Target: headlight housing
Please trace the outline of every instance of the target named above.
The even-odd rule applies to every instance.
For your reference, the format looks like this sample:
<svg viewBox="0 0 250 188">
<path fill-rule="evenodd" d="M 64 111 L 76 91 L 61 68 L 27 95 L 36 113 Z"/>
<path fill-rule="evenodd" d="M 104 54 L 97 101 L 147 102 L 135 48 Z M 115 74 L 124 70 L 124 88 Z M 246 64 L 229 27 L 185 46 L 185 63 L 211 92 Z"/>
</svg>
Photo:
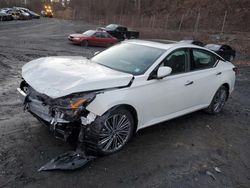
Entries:
<svg viewBox="0 0 250 188">
<path fill-rule="evenodd" d="M 57 99 L 54 101 L 55 103 L 52 108 L 52 110 L 63 113 L 64 115 L 64 119 L 68 120 L 72 120 L 73 117 L 74 119 L 87 114 L 86 106 L 92 101 L 93 101 L 96 95 L 96 93 L 87 93 L 85 94 L 75 94 L 61 98 Z"/>
</svg>

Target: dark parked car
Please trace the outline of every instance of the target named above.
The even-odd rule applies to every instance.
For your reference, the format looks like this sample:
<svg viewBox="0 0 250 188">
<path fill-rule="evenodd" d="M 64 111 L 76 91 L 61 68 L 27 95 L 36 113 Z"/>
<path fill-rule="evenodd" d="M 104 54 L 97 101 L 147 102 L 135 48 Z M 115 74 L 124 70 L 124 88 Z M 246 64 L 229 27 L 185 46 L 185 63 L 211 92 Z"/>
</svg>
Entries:
<svg viewBox="0 0 250 188">
<path fill-rule="evenodd" d="M 128 31 L 128 28 L 124 26 L 116 24 L 111 24 L 103 28 L 98 28 L 98 30 L 103 30 L 107 32 L 113 36 L 114 37 L 120 40 L 121 42 L 121 40 L 130 39 L 135 39 L 139 38 L 139 32 L 135 31 Z"/>
<path fill-rule="evenodd" d="M 20 7 L 14 7 L 15 9 L 20 10 L 21 10 L 26 13 L 30 15 L 31 18 L 35 19 L 39 19 L 40 17 L 40 15 L 26 8 Z"/>
<path fill-rule="evenodd" d="M 208 44 L 204 46 L 206 47 L 204 48 L 207 48 L 215 52 L 226 60 L 229 61 L 233 61 L 235 57 L 236 53 L 236 52 L 233 48 L 228 45 L 224 45 L 212 44 Z"/>
<path fill-rule="evenodd" d="M 13 19 L 12 15 L 7 13 L 3 11 L 0 11 L 0 21 L 8 21 L 13 20 Z"/>
<path fill-rule="evenodd" d="M 202 42 L 197 40 L 182 40 L 178 42 L 181 43 L 192 44 L 204 47 L 206 45 Z"/>
<path fill-rule="evenodd" d="M 11 8 L 6 10 L 5 9 L 5 13 L 10 14 L 12 15 L 13 19 L 18 20 L 28 20 L 32 19 L 30 15 L 22 10 L 17 9 L 13 8 Z"/>
</svg>

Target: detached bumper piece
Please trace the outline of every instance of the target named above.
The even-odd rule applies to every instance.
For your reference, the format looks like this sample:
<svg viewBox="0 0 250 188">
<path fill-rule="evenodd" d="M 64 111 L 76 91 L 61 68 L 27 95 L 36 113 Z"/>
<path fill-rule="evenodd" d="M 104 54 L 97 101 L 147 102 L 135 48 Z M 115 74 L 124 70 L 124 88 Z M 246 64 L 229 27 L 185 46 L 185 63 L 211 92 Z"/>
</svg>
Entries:
<svg viewBox="0 0 250 188">
<path fill-rule="evenodd" d="M 70 151 L 60 155 L 53 159 L 49 162 L 43 166 L 37 171 L 41 172 L 40 171 L 61 170 L 73 170 L 84 167 L 85 166 L 94 159 L 96 158 L 92 156 L 86 156 L 83 152 L 71 151 Z"/>
</svg>

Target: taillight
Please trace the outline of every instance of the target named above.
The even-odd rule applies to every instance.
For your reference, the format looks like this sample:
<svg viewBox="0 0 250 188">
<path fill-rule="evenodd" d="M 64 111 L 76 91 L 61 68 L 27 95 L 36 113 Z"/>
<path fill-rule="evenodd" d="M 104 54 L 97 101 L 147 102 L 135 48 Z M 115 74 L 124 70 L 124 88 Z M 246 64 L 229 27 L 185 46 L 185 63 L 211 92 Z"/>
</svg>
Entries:
<svg viewBox="0 0 250 188">
<path fill-rule="evenodd" d="M 235 73 L 235 74 L 239 74 L 239 69 L 236 67 L 234 67 L 233 70 Z"/>
</svg>

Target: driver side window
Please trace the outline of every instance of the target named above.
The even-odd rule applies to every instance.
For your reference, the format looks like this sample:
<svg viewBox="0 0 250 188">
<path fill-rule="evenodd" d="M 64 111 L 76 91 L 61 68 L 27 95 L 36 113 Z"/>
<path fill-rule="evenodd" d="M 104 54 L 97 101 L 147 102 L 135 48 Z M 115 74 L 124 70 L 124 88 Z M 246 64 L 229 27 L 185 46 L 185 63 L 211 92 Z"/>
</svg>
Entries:
<svg viewBox="0 0 250 188">
<path fill-rule="evenodd" d="M 188 61 L 188 51 L 186 49 L 183 49 L 175 51 L 169 55 L 163 60 L 163 64 L 160 66 L 167 66 L 172 68 L 171 76 L 173 74 L 177 74 L 186 72 L 186 69 Z"/>
<path fill-rule="evenodd" d="M 93 35 L 98 38 L 102 38 L 101 33 L 99 32 L 97 32 Z"/>
</svg>

